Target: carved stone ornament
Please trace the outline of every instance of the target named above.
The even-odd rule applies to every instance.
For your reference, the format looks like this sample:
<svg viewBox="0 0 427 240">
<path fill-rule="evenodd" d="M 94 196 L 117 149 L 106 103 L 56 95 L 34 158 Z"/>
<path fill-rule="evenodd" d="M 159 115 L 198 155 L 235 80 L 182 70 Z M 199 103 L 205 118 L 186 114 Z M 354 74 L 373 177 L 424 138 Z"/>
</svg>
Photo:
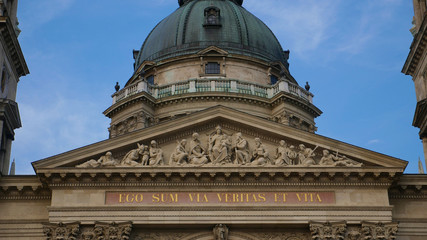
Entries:
<svg viewBox="0 0 427 240">
<path fill-rule="evenodd" d="M 83 239 L 92 240 L 129 240 L 132 229 L 132 223 L 130 222 L 118 223 L 112 222 L 114 223 L 105 223 L 97 222 L 94 227 L 92 231 L 83 233 L 83 235 L 82 233 Z"/>
<path fill-rule="evenodd" d="M 120 160 L 114 159 L 113 155 L 110 151 L 96 160 L 92 159 L 76 166 L 78 168 L 122 167 L 152 167 L 165 165 L 176 166 L 228 166 L 232 167 L 245 166 L 267 166 L 272 167 L 276 166 L 285 167 L 299 166 L 308 167 L 362 167 L 363 164 L 351 159 L 344 155 L 325 149 L 319 149 L 319 145 L 312 148 L 302 143 L 296 146 L 287 144 L 285 140 L 280 141 L 274 152 L 270 155 L 267 145 L 266 147 L 260 138 L 253 138 L 254 144 L 250 145 L 248 140 L 244 138 L 240 132 L 234 133 L 228 133 L 224 132 L 221 126 L 217 126 L 214 131 L 210 133 L 204 143 L 199 139 L 199 133 L 193 133 L 190 139 L 183 139 L 177 142 L 175 149 L 168 156 L 167 163 L 164 158 L 164 152 L 155 140 L 152 140 L 149 145 L 137 144 L 137 148 L 130 151 Z"/>
<path fill-rule="evenodd" d="M 214 236 L 214 240 L 228 240 L 228 237 L 229 231 L 227 226 L 223 224 L 219 224 L 215 226 L 213 230 Z"/>
<path fill-rule="evenodd" d="M 310 230 L 312 235 L 312 239 L 315 240 L 345 240 L 346 230 L 347 227 L 345 222 L 339 222 L 333 223 L 329 222 L 323 223 L 310 222 Z"/>
<path fill-rule="evenodd" d="M 63 223 L 55 224 L 47 223 L 49 224 L 44 224 L 43 228 L 43 232 L 46 238 L 46 240 L 75 240 L 79 239 L 80 229 L 80 224 L 78 223 L 69 223 L 65 224 Z"/>
<path fill-rule="evenodd" d="M 380 223 L 362 222 L 362 232 L 361 230 L 363 240 L 392 240 L 396 239 L 396 235 L 398 231 L 398 224 L 396 223 Z"/>
</svg>

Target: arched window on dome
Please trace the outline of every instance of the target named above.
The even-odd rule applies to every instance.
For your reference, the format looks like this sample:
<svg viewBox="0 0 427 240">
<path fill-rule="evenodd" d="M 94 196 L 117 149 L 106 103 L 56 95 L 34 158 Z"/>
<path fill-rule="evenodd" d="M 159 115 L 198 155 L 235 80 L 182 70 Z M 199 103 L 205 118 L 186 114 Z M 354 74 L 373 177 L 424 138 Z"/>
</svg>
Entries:
<svg viewBox="0 0 427 240">
<path fill-rule="evenodd" d="M 220 18 L 220 9 L 212 6 L 207 8 L 204 11 L 205 21 L 203 25 L 203 26 L 208 28 L 211 27 L 221 27 Z"/>
</svg>

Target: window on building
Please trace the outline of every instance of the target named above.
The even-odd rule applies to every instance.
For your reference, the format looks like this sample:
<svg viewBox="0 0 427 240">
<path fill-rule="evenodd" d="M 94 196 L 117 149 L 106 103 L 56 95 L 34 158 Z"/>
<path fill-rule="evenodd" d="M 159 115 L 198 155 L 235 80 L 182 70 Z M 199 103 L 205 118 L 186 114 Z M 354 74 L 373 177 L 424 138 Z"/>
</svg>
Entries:
<svg viewBox="0 0 427 240">
<path fill-rule="evenodd" d="M 154 85 L 154 75 L 151 75 L 146 78 L 146 79 L 149 84 Z"/>
<path fill-rule="evenodd" d="M 8 74 L 6 66 L 3 66 L 1 76 L 1 93 L 4 93 L 5 91 L 6 86 L 9 78 L 9 74 Z"/>
<path fill-rule="evenodd" d="M 208 62 L 205 66 L 205 74 L 220 74 L 220 64 L 216 62 Z"/>
<path fill-rule="evenodd" d="M 209 15 L 207 18 L 207 24 L 212 25 L 214 25 L 218 23 L 218 21 L 217 16 L 213 15 Z"/>
<path fill-rule="evenodd" d="M 217 7 L 213 7 L 213 6 L 205 9 L 204 13 L 205 19 L 205 21 L 203 25 L 205 27 L 213 27 L 213 28 L 217 27 L 221 27 L 220 20 L 220 11 Z"/>
<path fill-rule="evenodd" d="M 270 76 L 270 81 L 271 85 L 273 85 L 277 83 L 278 81 L 278 77 L 272 74 Z"/>
</svg>

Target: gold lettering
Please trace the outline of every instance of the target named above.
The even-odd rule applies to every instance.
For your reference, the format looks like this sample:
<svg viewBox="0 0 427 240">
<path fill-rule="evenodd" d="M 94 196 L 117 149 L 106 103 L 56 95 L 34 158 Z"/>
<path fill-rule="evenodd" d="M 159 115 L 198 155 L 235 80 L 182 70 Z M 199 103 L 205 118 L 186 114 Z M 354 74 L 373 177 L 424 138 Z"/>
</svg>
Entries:
<svg viewBox="0 0 427 240">
<path fill-rule="evenodd" d="M 134 194 L 127 194 L 126 197 L 126 202 L 128 203 L 130 203 L 134 202 Z M 129 200 L 130 195 L 131 197 Z"/>
<path fill-rule="evenodd" d="M 310 193 L 310 198 L 311 202 L 314 202 L 313 195 L 314 194 Z"/>
<path fill-rule="evenodd" d="M 278 202 L 278 194 L 276 193 L 274 193 L 274 201 L 277 202 Z"/>
<path fill-rule="evenodd" d="M 152 197 L 152 202 L 157 203 L 161 202 L 160 201 L 159 194 L 157 193 L 155 194 L 153 194 Z"/>
<path fill-rule="evenodd" d="M 123 198 L 123 196 L 126 194 L 119 194 L 119 203 L 124 203 Z"/>
<path fill-rule="evenodd" d="M 308 194 L 306 193 L 304 194 L 305 198 L 305 202 L 308 202 Z"/>
<path fill-rule="evenodd" d="M 143 201 L 143 194 L 137 194 L 135 197 L 135 201 L 139 203 Z"/>
<path fill-rule="evenodd" d="M 316 197 L 319 202 L 322 202 L 322 200 L 319 194 L 316 194 Z"/>
<path fill-rule="evenodd" d="M 206 194 L 204 194 L 204 200 L 205 202 L 209 202 Z"/>
<path fill-rule="evenodd" d="M 265 194 L 263 193 L 259 194 L 258 193 L 258 197 L 263 201 L 261 202 L 266 202 Z"/>
<path fill-rule="evenodd" d="M 255 194 L 252 194 L 252 199 L 253 197 L 254 202 L 258 202 L 258 200 Z"/>
<path fill-rule="evenodd" d="M 239 195 L 235 193 L 231 194 L 233 195 L 233 204 L 235 202 L 239 202 Z"/>
<path fill-rule="evenodd" d="M 298 193 L 296 193 L 298 199 L 301 203 L 301 201 L 302 200 L 300 194 Z"/>
<path fill-rule="evenodd" d="M 193 202 L 194 198 L 194 194 L 189 193 L 189 197 L 191 202 Z"/>
<path fill-rule="evenodd" d="M 220 202 L 222 202 L 222 199 L 220 194 L 218 193 L 217 192 L 217 196 Z"/>
<path fill-rule="evenodd" d="M 286 196 L 289 194 L 287 193 L 283 193 L 283 202 L 286 202 Z"/>
<path fill-rule="evenodd" d="M 178 194 L 177 193 L 175 194 L 170 194 L 171 203 L 172 202 L 178 202 Z"/>
<path fill-rule="evenodd" d="M 229 202 L 229 195 L 231 199 L 231 194 L 227 193 L 225 195 L 225 202 Z"/>
</svg>

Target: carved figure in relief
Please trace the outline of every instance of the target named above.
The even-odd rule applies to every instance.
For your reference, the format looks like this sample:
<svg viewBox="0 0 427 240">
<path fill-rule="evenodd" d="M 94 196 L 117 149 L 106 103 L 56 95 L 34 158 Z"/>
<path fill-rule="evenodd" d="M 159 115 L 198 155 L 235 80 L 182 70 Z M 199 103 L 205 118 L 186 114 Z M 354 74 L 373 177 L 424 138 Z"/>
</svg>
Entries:
<svg viewBox="0 0 427 240">
<path fill-rule="evenodd" d="M 236 134 L 236 138 L 235 155 L 235 159 L 234 163 L 237 164 L 248 164 L 250 161 L 250 156 L 248 142 L 243 138 L 241 133 L 240 132 Z"/>
<path fill-rule="evenodd" d="M 138 148 L 130 151 L 125 155 L 120 164 L 120 165 L 125 166 L 133 167 L 139 165 L 143 156 L 145 147 L 144 145 L 141 145 L 137 143 Z"/>
<path fill-rule="evenodd" d="M 253 149 L 253 151 L 252 155 L 253 159 L 251 164 L 257 166 L 261 166 L 267 164 L 269 161 L 269 154 L 259 138 L 255 138 L 255 149 Z"/>
<path fill-rule="evenodd" d="M 219 224 L 215 226 L 213 230 L 214 235 L 214 239 L 217 240 L 228 240 L 228 228 L 227 226 L 222 224 Z"/>
<path fill-rule="evenodd" d="M 152 140 L 150 144 L 149 157 L 149 165 L 152 166 L 164 165 L 163 152 L 158 146 L 157 142 L 154 140 Z"/>
<path fill-rule="evenodd" d="M 294 164 L 292 159 L 289 157 L 290 153 L 291 150 L 287 147 L 286 142 L 283 140 L 281 140 L 279 144 L 279 147 L 277 147 L 276 152 L 276 156 L 275 165 L 292 165 Z"/>
<path fill-rule="evenodd" d="M 107 152 L 104 156 L 102 156 L 97 160 L 92 159 L 82 164 L 75 166 L 78 168 L 92 168 L 103 167 L 114 166 L 118 164 L 118 163 L 113 157 L 111 152 Z"/>
<path fill-rule="evenodd" d="M 190 142 L 189 161 L 190 164 L 199 165 L 207 164 L 208 163 L 208 159 L 205 152 L 205 149 L 202 147 L 201 142 L 199 139 L 199 134 L 197 133 L 193 133 L 192 138 L 192 139 Z"/>
<path fill-rule="evenodd" d="M 323 153 L 323 155 L 319 163 L 319 165 L 324 166 L 337 166 L 354 167 L 358 167 L 362 166 L 362 163 L 357 162 L 348 158 L 345 156 L 338 155 L 338 152 L 334 155 L 329 152 L 329 151 L 325 149 L 322 153 Z"/>
<path fill-rule="evenodd" d="M 212 164 L 225 164 L 230 162 L 230 145 L 231 145 L 227 135 L 222 132 L 222 128 L 220 126 L 216 126 L 216 131 L 214 135 L 210 136 L 209 141 L 209 156 L 212 162 Z"/>
<path fill-rule="evenodd" d="M 299 165 L 309 166 L 313 165 L 317 164 L 316 163 L 313 158 L 315 155 L 314 151 L 318 148 L 317 147 L 316 145 L 315 149 L 307 148 L 304 144 L 300 144 L 299 147 L 300 151 L 298 154 Z"/>
<path fill-rule="evenodd" d="M 184 139 L 180 141 L 172 154 L 171 153 L 170 162 L 168 162 L 172 165 L 182 165 L 187 163 L 188 155 L 188 154 L 185 148 L 186 146 L 187 140 Z"/>
<path fill-rule="evenodd" d="M 319 163 L 319 165 L 324 166 L 334 166 L 335 164 L 336 157 L 333 154 L 329 153 L 329 151 L 325 149 L 325 150 L 322 151 L 323 155 Z"/>
</svg>

